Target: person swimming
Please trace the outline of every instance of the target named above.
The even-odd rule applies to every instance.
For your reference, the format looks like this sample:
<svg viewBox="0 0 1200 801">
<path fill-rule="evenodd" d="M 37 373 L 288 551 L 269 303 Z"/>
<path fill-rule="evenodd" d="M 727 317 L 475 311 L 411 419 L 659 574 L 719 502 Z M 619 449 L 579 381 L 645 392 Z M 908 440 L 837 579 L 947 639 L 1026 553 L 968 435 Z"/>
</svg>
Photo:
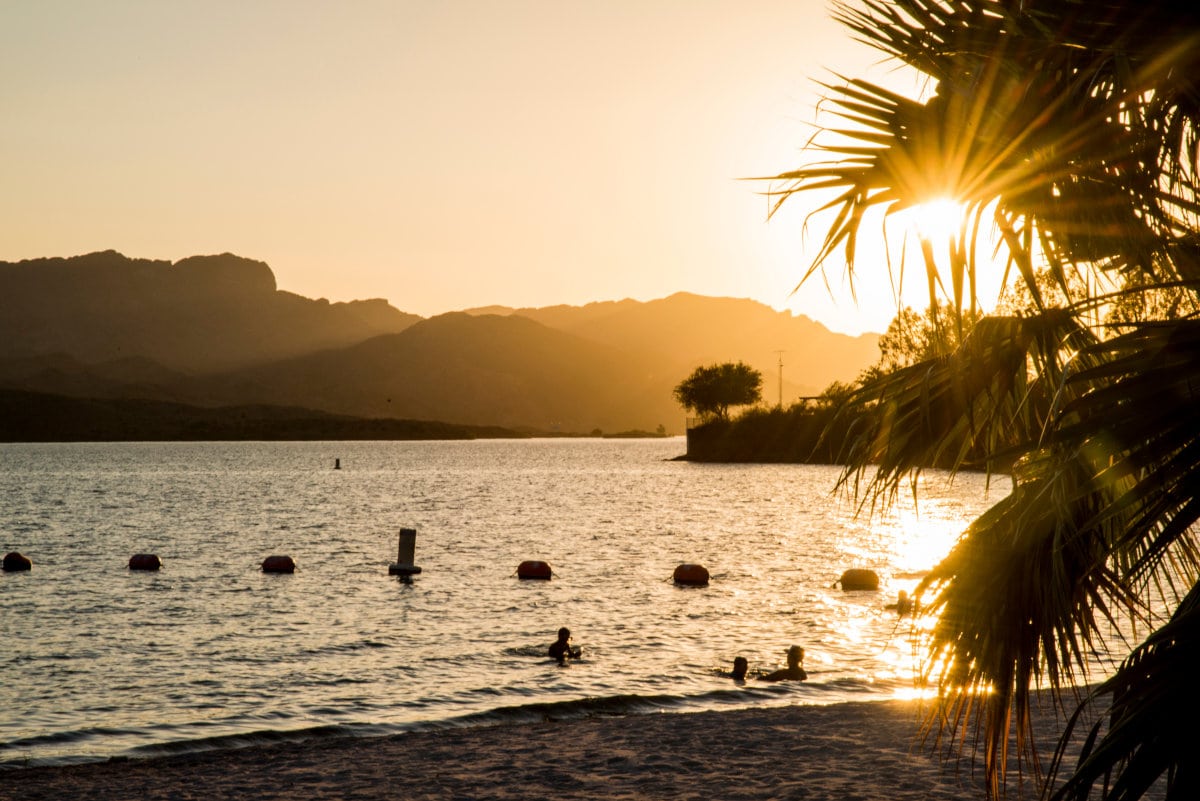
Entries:
<svg viewBox="0 0 1200 801">
<path fill-rule="evenodd" d="M 787 680 L 802 681 L 807 679 L 807 674 L 802 665 L 804 657 L 804 648 L 794 645 L 787 650 L 787 667 L 759 677 L 762 681 L 783 681 Z"/>
<path fill-rule="evenodd" d="M 581 657 L 581 648 L 572 648 L 569 643 L 571 638 L 571 634 L 568 628 L 563 627 L 558 630 L 558 639 L 549 646 L 548 653 L 549 657 L 555 659 L 561 664 L 565 664 L 567 657 L 577 659 Z"/>
<path fill-rule="evenodd" d="M 886 609 L 896 611 L 898 615 L 903 616 L 908 614 L 913 611 L 914 603 L 905 590 L 899 591 L 896 603 L 887 605 Z"/>
<path fill-rule="evenodd" d="M 745 657 L 739 656 L 733 660 L 733 669 L 729 675 L 736 681 L 741 682 L 745 680 L 748 669 L 748 662 Z"/>
</svg>

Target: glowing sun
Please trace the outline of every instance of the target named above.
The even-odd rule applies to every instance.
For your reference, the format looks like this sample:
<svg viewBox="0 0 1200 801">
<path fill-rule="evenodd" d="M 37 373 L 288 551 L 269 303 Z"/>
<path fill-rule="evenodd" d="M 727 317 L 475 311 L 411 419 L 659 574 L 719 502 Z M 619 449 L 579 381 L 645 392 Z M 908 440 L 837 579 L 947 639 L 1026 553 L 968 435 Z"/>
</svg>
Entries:
<svg viewBox="0 0 1200 801">
<path fill-rule="evenodd" d="M 941 244 L 951 241 L 961 233 L 966 214 L 964 207 L 959 203 L 949 198 L 938 198 L 914 206 L 905 212 L 908 221 L 919 237 L 936 244 Z"/>
</svg>

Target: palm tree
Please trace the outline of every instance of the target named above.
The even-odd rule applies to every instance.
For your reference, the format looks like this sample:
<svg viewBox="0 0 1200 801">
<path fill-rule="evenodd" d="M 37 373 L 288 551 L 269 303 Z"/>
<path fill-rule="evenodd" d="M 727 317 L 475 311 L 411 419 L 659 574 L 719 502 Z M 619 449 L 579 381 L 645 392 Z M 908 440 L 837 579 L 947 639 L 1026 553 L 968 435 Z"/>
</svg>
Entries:
<svg viewBox="0 0 1200 801">
<path fill-rule="evenodd" d="M 923 240 L 921 250 L 932 305 L 944 294 L 960 317 L 975 313 L 981 228 L 995 228 L 1007 266 L 1030 300 L 1025 311 L 979 321 L 955 352 L 885 375 L 863 387 L 856 400 L 872 409 L 871 424 L 855 438 L 844 480 L 890 498 L 905 477 L 947 456 L 962 467 L 979 452 L 985 465 L 1013 467 L 1014 492 L 970 525 L 959 543 L 919 586 L 921 604 L 938 618 L 927 640 L 927 677 L 943 691 L 937 720 L 954 728 L 979 715 L 990 793 L 1002 792 L 1012 726 L 1021 745 L 1035 686 L 1066 690 L 1082 681 L 1086 653 L 1105 644 L 1106 628 L 1130 619 L 1150 622 L 1153 631 L 1087 699 L 1106 711 L 1107 724 L 1084 733 L 1082 754 L 1073 765 L 1062 758 L 1073 718 L 1044 787 L 1057 799 L 1086 799 L 1097 785 L 1105 799 L 1137 799 L 1157 780 L 1166 784 L 1169 798 L 1200 798 L 1200 734 L 1174 724 L 1200 711 L 1200 545 L 1193 530 L 1200 511 L 1200 324 L 1192 313 L 1200 287 L 1200 4 L 1187 0 L 865 0 L 836 6 L 835 16 L 859 39 L 928 76 L 931 95 L 914 100 L 858 78 L 827 84 L 829 107 L 837 120 L 815 142 L 816 160 L 772 178 L 775 203 L 819 197 L 831 223 L 805 280 L 841 252 L 852 280 L 867 211 L 894 212 L 945 196 L 965 208 L 962 226 L 943 259 Z M 1105 317 L 1146 293 L 1164 291 L 1187 297 L 1187 304 L 1140 304 L 1159 313 Z"/>
</svg>

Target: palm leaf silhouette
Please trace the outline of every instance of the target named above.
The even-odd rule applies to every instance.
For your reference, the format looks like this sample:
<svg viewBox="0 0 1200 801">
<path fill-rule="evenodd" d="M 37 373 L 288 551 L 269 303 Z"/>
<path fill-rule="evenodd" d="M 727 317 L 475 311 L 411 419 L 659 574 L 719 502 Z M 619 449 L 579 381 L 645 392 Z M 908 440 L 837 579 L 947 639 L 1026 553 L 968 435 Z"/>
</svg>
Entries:
<svg viewBox="0 0 1200 801">
<path fill-rule="evenodd" d="M 868 0 L 837 6 L 835 15 L 856 38 L 928 77 L 931 94 L 912 99 L 858 78 L 825 84 L 831 123 L 809 148 L 810 162 L 772 177 L 773 208 L 799 197 L 820 199 L 809 220 L 822 218 L 825 234 L 802 283 L 840 254 L 853 281 L 863 267 L 856 259 L 869 211 L 887 216 L 935 197 L 952 197 L 966 210 L 959 236 L 940 263 L 927 245 L 920 249 L 932 305 L 946 291 L 957 315 L 977 306 L 979 227 L 994 226 L 1008 267 L 1027 290 L 1033 306 L 1025 315 L 982 320 L 954 352 L 877 377 L 861 387 L 844 413 L 854 420 L 842 451 L 848 466 L 842 480 L 876 500 L 891 501 L 905 476 L 927 467 L 1012 469 L 1014 491 L 970 525 L 958 545 L 920 584 L 921 604 L 938 618 L 926 641 L 926 676 L 944 691 L 932 720 L 947 735 L 978 721 L 990 793 L 1002 793 L 1011 736 L 1022 749 L 1033 687 L 1066 689 L 1087 678 L 1081 671 L 1091 649 L 1121 647 L 1109 633 L 1131 619 L 1158 626 L 1088 701 L 1107 705 L 1109 725 L 1085 733 L 1083 756 L 1071 770 L 1060 746 L 1046 790 L 1062 799 L 1085 799 L 1096 785 L 1105 799 L 1135 799 L 1160 780 L 1172 798 L 1200 798 L 1195 735 L 1168 743 L 1171 716 L 1200 709 L 1193 676 L 1200 660 L 1200 565 L 1193 529 L 1200 511 L 1200 321 L 1163 316 L 1112 329 L 1103 316 L 1166 284 L 1195 298 L 1200 267 L 1200 4 L 1171 0 L 1077 2 L 1073 0 Z M 1154 612 L 1164 604 L 1175 611 L 1166 623 Z"/>
</svg>

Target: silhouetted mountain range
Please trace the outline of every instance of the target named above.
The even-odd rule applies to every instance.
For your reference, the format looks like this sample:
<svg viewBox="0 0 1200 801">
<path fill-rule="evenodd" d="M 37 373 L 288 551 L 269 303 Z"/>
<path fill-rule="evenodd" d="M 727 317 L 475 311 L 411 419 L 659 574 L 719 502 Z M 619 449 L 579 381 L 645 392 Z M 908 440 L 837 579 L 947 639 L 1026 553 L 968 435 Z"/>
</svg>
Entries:
<svg viewBox="0 0 1200 801">
<path fill-rule="evenodd" d="M 680 434 L 684 417 L 670 390 L 697 365 L 739 359 L 764 370 L 766 399 L 773 402 L 778 391 L 776 351 L 785 351 L 785 404 L 797 395 L 814 394 L 833 380 L 850 380 L 877 357 L 876 335 L 850 337 L 833 333 L 805 317 L 778 312 L 754 301 L 680 294 L 645 303 L 630 300 L 536 309 L 478 309 L 425 319 L 399 311 L 384 300 L 331 303 L 280 291 L 267 264 L 230 255 L 193 257 L 174 263 L 133 259 L 108 251 L 85 256 L 0 263 L 0 388 L 81 398 L 133 399 L 208 407 L 262 405 L 297 407 L 343 416 L 443 421 L 455 424 L 566 432 L 653 430 L 659 425 Z"/>
<path fill-rule="evenodd" d="M 175 262 L 130 259 L 112 250 L 83 256 L 0 263 L 0 353 L 6 359 L 62 353 L 89 364 L 144 358 L 172 370 L 195 373 L 231 369 L 326 349 L 355 344 L 375 335 L 400 332 L 422 318 L 401 312 L 380 299 L 340 303 L 309 299 L 277 289 L 273 273 L 265 263 L 230 255 L 192 257 Z"/>
</svg>

